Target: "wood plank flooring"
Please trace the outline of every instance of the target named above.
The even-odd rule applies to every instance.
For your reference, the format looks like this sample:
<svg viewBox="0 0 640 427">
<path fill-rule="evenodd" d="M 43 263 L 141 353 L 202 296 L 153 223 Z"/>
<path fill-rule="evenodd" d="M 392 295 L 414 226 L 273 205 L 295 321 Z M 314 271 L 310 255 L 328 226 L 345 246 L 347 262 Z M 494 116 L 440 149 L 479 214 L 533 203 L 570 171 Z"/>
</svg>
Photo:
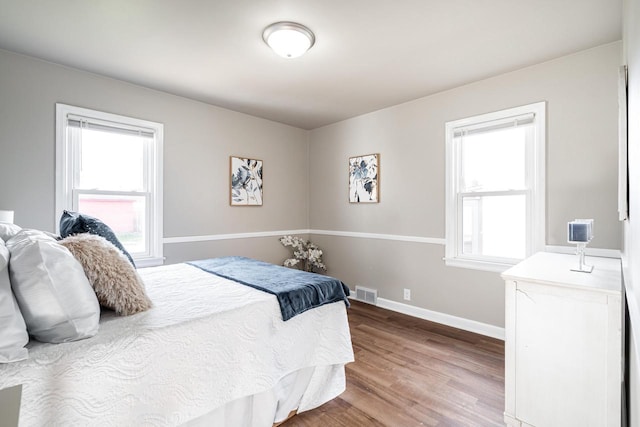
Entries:
<svg viewBox="0 0 640 427">
<path fill-rule="evenodd" d="M 504 394 L 504 345 L 502 341 L 415 318 L 354 301 L 348 313 L 356 362 L 346 366 L 347 390 L 337 398 L 314 410 L 297 415 L 285 423 L 282 427 L 319 427 L 386 426 L 401 427 L 424 426 L 503 426 Z"/>
</svg>

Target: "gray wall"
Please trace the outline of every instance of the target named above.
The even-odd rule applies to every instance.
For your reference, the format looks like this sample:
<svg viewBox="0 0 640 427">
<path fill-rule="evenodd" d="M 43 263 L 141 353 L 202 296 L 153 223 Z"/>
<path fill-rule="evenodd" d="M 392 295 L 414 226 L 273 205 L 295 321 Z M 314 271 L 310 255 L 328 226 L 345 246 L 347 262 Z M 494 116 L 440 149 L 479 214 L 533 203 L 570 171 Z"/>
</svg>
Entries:
<svg viewBox="0 0 640 427">
<path fill-rule="evenodd" d="M 444 125 L 446 121 L 543 100 L 548 102 L 547 183 L 547 244 L 564 245 L 566 221 L 578 217 L 595 217 L 596 235 L 591 247 L 619 249 L 621 231 L 616 215 L 617 104 L 616 90 L 621 44 L 614 43 L 341 122 L 310 132 L 4 51 L 0 55 L 0 209 L 15 209 L 17 223 L 26 227 L 54 230 L 54 104 L 60 102 L 165 123 L 164 172 L 164 238 L 305 229 L 444 238 L 444 192 Z M 402 288 L 411 288 L 414 306 L 498 326 L 504 326 L 504 291 L 498 274 L 443 266 L 444 245 L 314 234 L 313 238 L 325 250 L 329 273 L 341 278 L 352 287 L 362 285 L 379 289 L 381 297 L 402 302 Z M 279 262 L 288 254 L 273 237 L 164 244 L 167 263 L 233 253 Z M 252 156 L 265 161 L 265 205 L 260 208 L 233 208 L 228 205 L 228 155 Z M 354 205 L 347 202 L 347 157 L 375 152 L 381 153 L 381 203 L 373 205 Z M 421 183 L 418 192 L 410 190 L 415 183 Z"/>
<path fill-rule="evenodd" d="M 625 0 L 624 6 L 623 61 L 628 67 L 628 148 L 629 170 L 629 220 L 625 222 L 624 233 L 624 244 L 622 257 L 627 299 L 630 316 L 630 324 L 625 325 L 629 331 L 630 338 L 629 343 L 630 417 L 629 426 L 636 427 L 640 426 L 640 216 L 640 122 L 638 118 L 640 114 L 640 0 Z"/>
<path fill-rule="evenodd" d="M 307 168 L 308 148 L 308 133 L 303 130 L 190 100 L 0 50 L 0 196 L 0 209 L 15 209 L 15 222 L 24 227 L 55 231 L 54 198 L 55 103 L 59 102 L 164 123 L 164 237 L 177 237 L 308 228 L 307 198 L 308 176 Z M 229 155 L 257 158 L 264 161 L 264 205 L 260 207 L 229 207 Z M 219 246 L 227 247 L 227 242 L 221 241 L 208 244 L 166 244 L 165 249 L 168 263 L 187 259 L 182 250 L 186 250 L 190 259 L 206 257 Z M 249 240 L 254 247 L 246 251 L 272 262 L 280 262 L 286 255 L 276 238 Z"/>
<path fill-rule="evenodd" d="M 595 218 L 595 236 L 590 248 L 621 249 L 621 228 L 617 216 L 617 77 L 622 45 L 618 42 L 492 78 L 313 130 L 310 137 L 310 229 L 317 230 L 386 234 L 440 239 L 445 237 L 445 122 L 457 119 L 540 101 L 547 101 L 547 220 L 546 245 L 566 245 L 566 222 L 575 218 Z M 343 278 L 350 286 L 361 285 L 379 290 L 379 297 L 403 302 L 403 287 L 412 289 L 412 305 L 497 326 L 504 326 L 504 289 L 499 274 L 443 266 L 444 245 L 323 235 L 312 236 L 324 248 L 331 274 Z M 380 152 L 380 204 L 349 205 L 347 195 L 347 161 L 349 156 Z"/>
</svg>

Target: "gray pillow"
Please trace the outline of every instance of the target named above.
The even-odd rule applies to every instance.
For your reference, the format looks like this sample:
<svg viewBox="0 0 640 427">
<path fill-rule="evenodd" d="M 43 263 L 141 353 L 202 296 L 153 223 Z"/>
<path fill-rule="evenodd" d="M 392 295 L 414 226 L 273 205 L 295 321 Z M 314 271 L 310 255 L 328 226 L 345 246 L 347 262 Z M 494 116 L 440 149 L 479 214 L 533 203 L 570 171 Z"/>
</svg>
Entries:
<svg viewBox="0 0 640 427">
<path fill-rule="evenodd" d="M 5 243 L 11 253 L 10 276 L 12 287 L 30 334 L 39 341 L 57 343 L 72 341 L 90 337 L 97 334 L 100 310 L 96 296 L 84 273 L 82 266 L 65 247 L 43 232 L 35 230 L 22 230 Z"/>
<path fill-rule="evenodd" d="M 101 236 L 109 241 L 121 251 L 127 257 L 131 264 L 135 267 L 135 263 L 131 255 L 128 253 L 111 228 L 99 219 L 85 214 L 65 210 L 62 215 L 60 221 L 60 234 L 62 238 L 77 234 L 88 233 Z"/>
<path fill-rule="evenodd" d="M 25 323 L 12 291 L 9 276 L 9 265 L 10 255 L 9 250 L 6 248 L 4 240 L 0 239 L 0 363 L 6 363 L 18 361 L 26 359 L 28 355 L 28 351 L 25 347 L 29 339 Z"/>
</svg>

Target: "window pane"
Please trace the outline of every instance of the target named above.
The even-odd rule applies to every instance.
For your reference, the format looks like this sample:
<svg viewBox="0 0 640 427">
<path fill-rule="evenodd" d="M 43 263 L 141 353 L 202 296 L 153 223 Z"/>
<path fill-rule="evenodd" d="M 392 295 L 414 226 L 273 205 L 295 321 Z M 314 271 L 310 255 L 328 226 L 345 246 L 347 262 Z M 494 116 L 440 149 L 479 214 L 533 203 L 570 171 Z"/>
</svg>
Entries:
<svg viewBox="0 0 640 427">
<path fill-rule="evenodd" d="M 525 188 L 525 161 L 526 135 L 527 125 L 518 127 L 506 128 L 463 136 L 461 142 L 461 170 L 460 191 L 464 192 L 483 191 L 515 190 Z"/>
<path fill-rule="evenodd" d="M 80 166 L 78 187 L 82 189 L 90 189 L 120 191 L 145 191 L 144 184 L 144 150 L 147 139 L 137 136 L 90 129 L 81 129 Z"/>
<path fill-rule="evenodd" d="M 511 195 L 507 196 L 463 197 L 462 253 L 466 255 L 477 255 L 506 258 L 524 259 L 526 252 L 526 195 Z"/>
<path fill-rule="evenodd" d="M 80 194 L 78 202 L 78 211 L 100 219 L 112 229 L 127 251 L 133 255 L 135 253 L 146 253 L 145 239 L 146 227 L 145 220 L 146 198 L 143 196 L 113 196 Z"/>
</svg>

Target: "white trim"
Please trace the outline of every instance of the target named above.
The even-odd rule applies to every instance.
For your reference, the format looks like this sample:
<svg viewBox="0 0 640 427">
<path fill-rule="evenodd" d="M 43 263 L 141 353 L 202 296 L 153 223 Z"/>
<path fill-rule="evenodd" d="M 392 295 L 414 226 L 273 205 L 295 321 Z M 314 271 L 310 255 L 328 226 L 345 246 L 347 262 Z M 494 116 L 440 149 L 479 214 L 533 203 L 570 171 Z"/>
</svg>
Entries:
<svg viewBox="0 0 640 427">
<path fill-rule="evenodd" d="M 634 319 L 640 319 L 640 307 L 637 302 L 636 298 L 626 298 L 626 302 L 627 308 L 629 312 L 630 321 L 631 325 L 625 327 L 628 329 L 631 328 L 631 336 L 628 344 L 635 347 L 635 352 L 628 348 L 627 347 L 627 351 L 630 357 L 634 352 L 636 356 L 636 366 L 640 366 L 640 323 Z"/>
<path fill-rule="evenodd" d="M 414 236 L 353 232 L 325 230 L 302 229 L 296 230 L 286 230 L 242 233 L 203 235 L 189 236 L 167 237 L 163 238 L 163 243 L 167 244 L 176 243 L 184 243 L 206 241 L 211 241 L 250 238 L 268 237 L 288 235 L 313 234 L 318 235 L 326 235 L 343 237 L 364 238 L 421 243 L 445 245 L 445 238 L 435 238 Z"/>
<path fill-rule="evenodd" d="M 144 268 L 158 266 L 163 265 L 165 258 L 163 257 L 161 258 L 145 258 L 135 260 L 136 268 Z"/>
<path fill-rule="evenodd" d="M 501 340 L 505 340 L 505 329 L 500 327 L 443 313 L 405 304 L 382 298 L 378 298 L 377 306 L 382 308 L 445 325 L 475 333 Z"/>
<path fill-rule="evenodd" d="M 176 237 L 167 237 L 163 238 L 163 244 L 182 243 L 209 241 L 230 240 L 237 239 L 269 237 L 288 235 L 292 235 L 309 234 L 309 230 L 302 229 L 300 230 L 283 230 L 259 232 L 238 233 L 226 234 L 203 235 Z"/>
<path fill-rule="evenodd" d="M 153 215 L 155 216 L 150 235 L 150 248 L 152 260 L 160 260 L 159 266 L 164 263 L 163 249 L 164 215 L 164 171 L 163 167 L 164 163 L 164 125 L 160 124 L 155 129 L 155 148 L 153 151 L 153 155 L 150 160 L 154 165 L 150 165 L 154 172 L 153 183 L 155 186 L 152 190 L 154 197 L 154 202 Z M 149 176 L 151 176 L 151 171 L 149 171 Z"/>
<path fill-rule="evenodd" d="M 585 254 L 589 256 L 609 258 L 613 258 L 617 259 L 621 258 L 621 254 L 620 250 L 614 249 L 592 248 L 585 248 Z M 576 246 L 563 246 L 547 245 L 545 247 L 545 251 L 548 252 L 566 254 L 576 254 Z"/>
<path fill-rule="evenodd" d="M 221 234 L 167 237 L 163 238 L 162 244 L 184 243 L 252 238 L 273 237 L 288 235 L 302 235 L 307 234 L 314 235 L 325 235 L 342 237 L 363 238 L 394 241 L 422 243 L 428 244 L 445 245 L 447 240 L 440 238 L 400 235 L 371 233 L 326 230 L 306 229 L 299 229 L 295 230 L 283 230 L 256 232 Z M 620 251 L 615 249 L 587 248 L 585 253 L 590 256 L 613 258 L 620 258 Z M 477 269 L 501 272 L 513 265 L 508 263 L 488 263 L 483 261 L 478 263 Z M 547 252 L 552 252 L 570 254 L 575 253 L 575 247 L 567 246 L 556 246 L 548 245 L 543 248 Z M 447 265 L 457 267 L 461 264 L 468 265 L 474 261 L 466 260 L 461 262 L 457 259 L 451 259 L 443 258 Z"/>
<path fill-rule="evenodd" d="M 444 245 L 446 242 L 444 238 L 439 238 L 425 237 L 401 235 L 383 234 L 373 233 L 353 232 L 343 231 L 321 230 L 309 230 L 309 234 L 338 236 L 343 237 L 364 238 L 398 241 L 422 243 Z"/>
<path fill-rule="evenodd" d="M 534 140 L 536 141 L 534 147 L 534 154 L 533 177 L 535 190 L 533 198 L 535 206 L 531 208 L 533 212 L 531 220 L 533 222 L 531 255 L 545 246 L 546 240 L 546 146 L 547 136 L 546 123 L 547 119 L 546 114 L 546 102 L 540 102 L 535 104 L 531 104 L 532 109 L 535 109 L 536 117 L 534 124 L 535 130 Z"/>
<path fill-rule="evenodd" d="M 618 184 L 618 206 L 619 220 L 623 221 L 628 219 L 629 208 L 628 191 L 628 176 L 629 174 L 628 157 L 628 81 L 627 76 L 628 70 L 626 65 L 619 66 L 618 91 Z"/>
<path fill-rule="evenodd" d="M 472 259 L 452 258 L 445 258 L 444 259 L 446 266 L 454 267 L 467 268 L 502 273 L 519 262 L 522 260 L 511 263 L 506 263 L 481 261 L 477 261 Z M 591 248 L 586 248 L 586 255 L 595 257 L 614 258 L 619 259 L 621 256 L 620 251 L 615 249 Z M 566 246 L 545 245 L 543 251 L 548 252 L 566 254 L 576 254 L 576 247 Z"/>
<path fill-rule="evenodd" d="M 635 352 L 635 360 L 636 366 L 640 366 L 640 305 L 637 300 L 638 299 L 627 293 L 627 289 L 630 287 L 631 277 L 629 266 L 628 252 L 627 251 L 621 261 L 623 281 L 623 298 L 628 311 L 629 311 L 630 324 L 625 327 L 630 336 L 628 341 L 630 346 L 634 346 L 634 349 L 626 348 L 627 354 L 630 358 Z M 631 361 L 626 362 L 633 365 Z"/>
<path fill-rule="evenodd" d="M 64 209 L 69 206 L 68 201 L 72 199 L 69 172 L 66 167 L 68 156 L 68 145 L 66 142 L 66 117 L 68 110 L 66 105 L 57 103 L 56 106 L 56 138 L 55 151 L 56 155 L 55 160 L 55 199 L 54 216 L 55 232 L 59 235 L 59 219 Z"/>
<path fill-rule="evenodd" d="M 489 271 L 501 273 L 512 267 L 522 260 L 511 263 L 492 262 L 481 260 L 477 260 L 462 258 L 446 258 L 446 257 L 442 259 L 445 261 L 445 265 L 452 267 Z"/>
</svg>

